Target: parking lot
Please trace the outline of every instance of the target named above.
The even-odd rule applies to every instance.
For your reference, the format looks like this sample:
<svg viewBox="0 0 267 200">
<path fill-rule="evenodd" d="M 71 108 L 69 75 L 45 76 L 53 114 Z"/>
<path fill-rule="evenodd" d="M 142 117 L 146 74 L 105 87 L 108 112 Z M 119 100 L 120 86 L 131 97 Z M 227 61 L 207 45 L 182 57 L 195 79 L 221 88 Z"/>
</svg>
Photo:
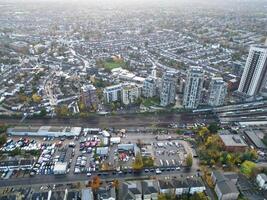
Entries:
<svg viewBox="0 0 267 200">
<path fill-rule="evenodd" d="M 160 138 L 152 133 L 147 133 L 142 136 L 142 146 L 138 145 L 140 136 L 140 131 L 136 133 L 132 132 L 128 134 L 111 133 L 99 131 L 90 131 L 84 128 L 79 137 L 67 138 L 63 137 L 59 138 L 47 137 L 44 138 L 36 137 L 27 138 L 29 137 L 20 138 L 16 137 L 11 138 L 2 150 L 6 153 L 17 148 L 27 151 L 32 150 L 40 151 L 40 156 L 32 158 L 33 164 L 23 171 L 23 176 L 46 175 L 66 173 L 76 174 L 85 173 L 89 176 L 93 173 L 102 171 L 113 170 L 119 172 L 122 170 L 130 170 L 135 159 L 135 155 L 139 152 L 144 157 L 153 158 L 153 165 L 149 167 L 159 168 L 170 170 L 179 170 L 182 165 L 190 147 L 185 141 L 179 140 L 170 135 L 167 135 Z M 21 176 L 21 167 L 18 169 L 8 167 L 2 171 L 1 178 L 11 178 L 17 176 Z M 111 136 L 117 139 L 113 142 L 109 142 Z M 18 158 L 22 159 L 26 158 Z"/>
<path fill-rule="evenodd" d="M 171 141 L 164 141 L 154 142 L 153 145 L 154 152 L 155 158 L 155 165 L 160 166 L 181 166 L 184 162 L 185 156 L 186 158 L 187 153 L 182 143 L 178 140 L 173 140 Z"/>
</svg>

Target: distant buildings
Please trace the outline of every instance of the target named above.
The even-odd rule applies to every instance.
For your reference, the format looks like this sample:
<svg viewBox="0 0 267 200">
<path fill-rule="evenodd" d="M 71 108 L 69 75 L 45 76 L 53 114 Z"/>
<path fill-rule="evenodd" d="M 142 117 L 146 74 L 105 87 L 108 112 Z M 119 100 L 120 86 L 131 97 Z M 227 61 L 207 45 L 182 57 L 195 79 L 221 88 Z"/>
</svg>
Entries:
<svg viewBox="0 0 267 200">
<path fill-rule="evenodd" d="M 81 89 L 81 100 L 83 104 L 84 104 L 86 108 L 91 109 L 96 109 L 98 106 L 98 101 L 99 103 L 96 91 L 96 88 L 92 85 L 84 85 Z"/>
<path fill-rule="evenodd" d="M 104 94 L 104 98 L 107 103 L 118 101 L 120 101 L 121 97 L 121 92 L 122 86 L 123 85 L 120 84 L 111 86 L 105 88 L 103 92 Z"/>
<path fill-rule="evenodd" d="M 122 98 L 122 103 L 125 105 L 131 104 L 135 102 L 136 102 L 136 101 L 141 95 L 141 86 L 137 85 L 138 84 L 130 83 L 132 84 L 127 84 L 123 85 L 122 90 L 122 94 L 121 92 Z"/>
<path fill-rule="evenodd" d="M 143 84 L 142 90 L 142 94 L 145 98 L 149 98 L 153 97 L 157 95 L 157 81 L 155 77 L 150 76 L 146 78 Z"/>
<path fill-rule="evenodd" d="M 108 103 L 119 101 L 126 105 L 134 103 L 141 95 L 141 89 L 142 89 L 141 85 L 134 83 L 123 83 L 125 84 L 120 84 L 107 87 L 103 90 L 105 102 Z"/>
<path fill-rule="evenodd" d="M 227 94 L 227 83 L 222 80 L 224 79 L 217 77 L 213 77 L 210 84 L 209 89 L 209 93 L 208 104 L 211 106 L 220 106 L 224 104 L 225 98 Z"/>
<path fill-rule="evenodd" d="M 176 84 L 177 80 L 176 73 L 171 71 L 166 71 L 163 76 L 162 78 L 162 82 L 160 94 L 160 105 L 163 106 L 167 106 L 175 103 L 176 91 Z"/>
<path fill-rule="evenodd" d="M 261 91 L 266 85 L 267 75 L 267 46 L 252 46 L 250 49 L 243 74 L 239 85 L 238 92 L 245 94 L 249 96 L 253 96 L 258 95 Z"/>
<path fill-rule="evenodd" d="M 190 67 L 187 73 L 186 84 L 184 92 L 183 105 L 186 108 L 192 109 L 197 108 L 200 102 L 201 98 L 201 94 L 203 86 L 204 76 L 204 72 L 202 68 L 201 67 L 193 66 L 191 67 Z"/>
</svg>

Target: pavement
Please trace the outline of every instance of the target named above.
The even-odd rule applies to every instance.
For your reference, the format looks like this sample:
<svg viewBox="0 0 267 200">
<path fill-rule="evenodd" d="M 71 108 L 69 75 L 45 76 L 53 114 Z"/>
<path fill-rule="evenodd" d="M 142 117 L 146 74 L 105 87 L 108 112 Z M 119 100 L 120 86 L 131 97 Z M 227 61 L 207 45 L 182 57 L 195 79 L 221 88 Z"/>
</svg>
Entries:
<svg viewBox="0 0 267 200">
<path fill-rule="evenodd" d="M 87 181 L 92 180 L 93 177 L 97 175 L 103 180 L 107 181 L 111 181 L 115 179 L 121 180 L 125 180 L 133 178 L 136 179 L 141 179 L 155 177 L 159 177 L 164 178 L 169 176 L 172 177 L 185 177 L 192 176 L 196 175 L 196 172 L 192 170 L 188 171 L 189 170 L 183 168 L 179 171 L 162 171 L 162 174 L 158 175 L 157 176 L 155 172 L 149 172 L 141 171 L 143 172 L 137 174 L 133 173 L 129 173 L 125 174 L 126 173 L 118 174 L 118 171 L 115 175 L 114 173 L 110 171 L 111 172 L 93 172 L 91 177 L 88 177 L 84 174 L 79 174 L 55 175 L 35 175 L 34 177 L 20 178 L 16 178 L 4 180 L 0 180 L 0 188 L 5 187 L 14 187 L 24 185 L 35 185 L 54 184 L 71 183 L 83 181 Z"/>
</svg>

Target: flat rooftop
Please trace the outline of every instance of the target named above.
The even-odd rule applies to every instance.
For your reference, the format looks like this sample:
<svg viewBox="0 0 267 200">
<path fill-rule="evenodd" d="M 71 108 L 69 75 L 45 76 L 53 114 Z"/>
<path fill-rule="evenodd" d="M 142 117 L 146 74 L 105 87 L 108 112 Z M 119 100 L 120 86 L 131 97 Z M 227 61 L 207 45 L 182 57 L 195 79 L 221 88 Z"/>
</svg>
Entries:
<svg viewBox="0 0 267 200">
<path fill-rule="evenodd" d="M 226 134 L 228 135 L 219 135 L 225 146 L 231 146 L 246 147 L 247 145 L 242 138 L 238 135 L 230 134 Z"/>
</svg>

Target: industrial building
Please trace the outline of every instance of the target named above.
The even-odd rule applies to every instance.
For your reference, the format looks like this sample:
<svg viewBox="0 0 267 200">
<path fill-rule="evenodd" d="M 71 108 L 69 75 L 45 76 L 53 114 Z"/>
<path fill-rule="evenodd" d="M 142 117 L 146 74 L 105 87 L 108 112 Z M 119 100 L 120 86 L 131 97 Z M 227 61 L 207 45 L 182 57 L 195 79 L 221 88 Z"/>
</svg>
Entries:
<svg viewBox="0 0 267 200">
<path fill-rule="evenodd" d="M 81 132 L 82 128 L 80 127 L 74 127 L 56 126 L 16 126 L 18 127 L 10 128 L 7 131 L 8 136 L 9 135 L 18 136 L 31 136 L 50 137 L 68 137 L 79 136 L 79 135 Z"/>
</svg>

